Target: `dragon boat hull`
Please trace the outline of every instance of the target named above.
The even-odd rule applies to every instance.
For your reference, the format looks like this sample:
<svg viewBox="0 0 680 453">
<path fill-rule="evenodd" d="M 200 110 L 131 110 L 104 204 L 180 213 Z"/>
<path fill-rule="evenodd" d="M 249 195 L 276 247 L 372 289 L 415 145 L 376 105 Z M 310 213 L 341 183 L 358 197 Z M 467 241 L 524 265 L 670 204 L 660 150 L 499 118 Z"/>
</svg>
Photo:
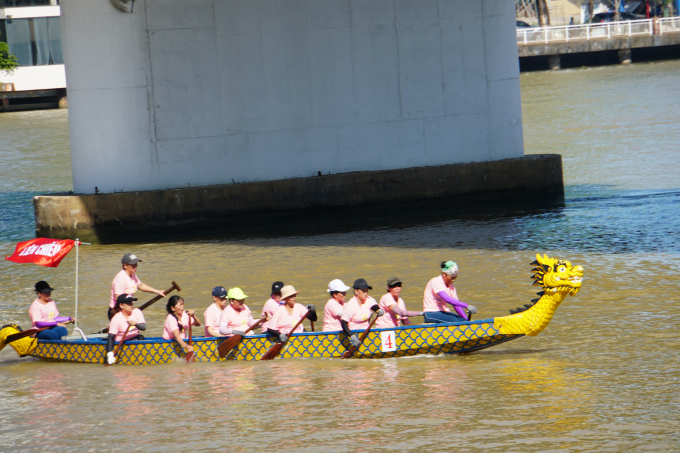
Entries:
<svg viewBox="0 0 680 453">
<path fill-rule="evenodd" d="M 524 336 L 536 336 L 546 328 L 560 304 L 569 295 L 576 295 L 582 285 L 583 266 L 573 266 L 567 261 L 538 255 L 533 263 L 534 285 L 542 287 L 538 298 L 523 306 L 510 311 L 512 315 L 477 321 L 406 326 L 387 329 L 372 329 L 353 357 L 358 358 L 384 358 L 410 356 L 425 354 L 446 354 L 471 352 L 491 347 Z M 51 361 L 91 363 L 104 363 L 105 353 L 105 341 L 99 338 L 84 340 L 38 340 L 27 336 L 17 339 L 15 335 L 22 330 L 16 325 L 8 325 L 0 329 L 0 351 L 8 343 L 22 356 L 31 356 Z M 310 332 L 292 335 L 279 356 L 283 359 L 288 358 L 340 357 L 349 347 L 349 338 L 342 332 Z M 186 357 L 176 341 L 151 338 L 146 340 L 125 342 L 117 358 L 117 364 L 145 365 L 169 363 Z M 220 359 L 216 349 L 223 339 L 200 337 L 194 338 L 195 359 L 202 362 L 213 362 L 231 360 L 259 360 L 274 343 L 276 338 L 260 334 L 246 337 L 227 357 Z"/>
<path fill-rule="evenodd" d="M 483 349 L 524 336 L 503 334 L 495 327 L 493 318 L 485 320 L 457 323 L 431 324 L 372 330 L 360 348 L 353 354 L 354 358 L 384 358 L 432 354 L 466 353 Z M 347 336 L 340 332 L 311 332 L 292 335 L 278 358 L 339 358 L 350 346 Z M 37 345 L 31 356 L 50 361 L 91 363 L 105 363 L 105 342 L 100 339 L 87 340 L 37 340 Z M 146 340 L 125 342 L 118 355 L 117 364 L 141 365 L 164 364 L 182 360 L 186 356 L 175 341 L 158 338 L 151 338 Z M 230 360 L 258 360 L 275 342 L 275 338 L 260 334 L 246 337 L 227 357 L 220 359 L 217 352 L 217 347 L 223 339 L 212 337 L 194 337 L 194 358 L 201 362 L 214 362 Z"/>
</svg>

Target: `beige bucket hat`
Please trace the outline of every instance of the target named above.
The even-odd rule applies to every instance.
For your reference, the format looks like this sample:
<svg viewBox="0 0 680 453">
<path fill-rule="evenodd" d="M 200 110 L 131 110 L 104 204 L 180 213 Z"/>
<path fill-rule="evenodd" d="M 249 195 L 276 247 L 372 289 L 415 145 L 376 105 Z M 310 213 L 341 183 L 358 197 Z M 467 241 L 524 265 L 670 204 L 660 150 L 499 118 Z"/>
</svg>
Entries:
<svg viewBox="0 0 680 453">
<path fill-rule="evenodd" d="M 281 299 L 285 299 L 293 295 L 295 295 L 299 293 L 292 285 L 285 285 L 281 290 Z"/>
</svg>

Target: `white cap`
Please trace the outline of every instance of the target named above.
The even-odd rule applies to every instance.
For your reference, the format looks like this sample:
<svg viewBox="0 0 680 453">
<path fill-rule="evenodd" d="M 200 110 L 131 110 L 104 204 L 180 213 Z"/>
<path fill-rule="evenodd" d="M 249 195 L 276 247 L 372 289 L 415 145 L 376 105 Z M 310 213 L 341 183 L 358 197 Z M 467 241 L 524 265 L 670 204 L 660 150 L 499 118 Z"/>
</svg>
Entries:
<svg viewBox="0 0 680 453">
<path fill-rule="evenodd" d="M 350 287 L 345 285 L 340 279 L 336 279 L 332 281 L 331 281 L 328 286 L 329 289 L 326 291 L 331 292 L 335 291 L 344 292 L 350 289 Z"/>
</svg>

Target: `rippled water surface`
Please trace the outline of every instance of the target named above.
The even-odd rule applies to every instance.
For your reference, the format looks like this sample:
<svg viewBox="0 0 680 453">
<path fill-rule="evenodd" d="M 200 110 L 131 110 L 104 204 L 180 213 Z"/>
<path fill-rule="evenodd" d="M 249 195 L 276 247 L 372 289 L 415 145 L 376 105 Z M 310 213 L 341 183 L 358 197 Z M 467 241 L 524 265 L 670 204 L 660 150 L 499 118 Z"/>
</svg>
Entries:
<svg viewBox="0 0 680 453">
<path fill-rule="evenodd" d="M 529 263 L 537 251 L 570 260 L 586 268 L 583 290 L 563 303 L 549 327 L 539 337 L 523 338 L 473 355 L 374 360 L 291 360 L 262 363 L 178 364 L 145 367 L 56 364 L 18 357 L 9 346 L 0 353 L 0 451 L 258 451 L 676 451 L 680 450 L 678 335 L 680 276 L 680 96 L 678 86 L 680 62 L 657 63 L 525 74 L 521 75 L 526 153 L 562 153 L 567 202 L 563 208 L 472 216 L 425 224 L 289 236 L 262 236 L 233 239 L 212 238 L 183 242 L 82 247 L 80 258 L 80 320 L 86 332 L 98 330 L 104 321 L 110 286 L 124 252 L 132 251 L 144 258 L 138 272 L 143 282 L 163 288 L 176 279 L 189 306 L 202 312 L 210 303 L 210 290 L 214 285 L 239 286 L 249 295 L 249 307 L 260 310 L 272 281 L 280 279 L 301 289 L 299 301 L 324 306 L 328 280 L 366 278 L 381 296 L 385 280 L 394 273 L 403 279 L 407 307 L 419 309 L 424 285 L 437 274 L 438 261 L 454 258 L 462 269 L 457 284 L 460 298 L 479 306 L 479 317 L 499 316 L 534 297 Z M 32 195 L 72 189 L 66 110 L 0 114 L 0 253 L 10 255 L 16 242 L 33 236 Z M 57 269 L 0 262 L 0 324 L 15 322 L 27 327 L 32 285 L 41 278 L 51 283 L 62 314 L 73 315 L 75 255 L 71 253 Z M 145 311 L 150 333 L 160 335 L 164 316 L 160 302 Z"/>
</svg>

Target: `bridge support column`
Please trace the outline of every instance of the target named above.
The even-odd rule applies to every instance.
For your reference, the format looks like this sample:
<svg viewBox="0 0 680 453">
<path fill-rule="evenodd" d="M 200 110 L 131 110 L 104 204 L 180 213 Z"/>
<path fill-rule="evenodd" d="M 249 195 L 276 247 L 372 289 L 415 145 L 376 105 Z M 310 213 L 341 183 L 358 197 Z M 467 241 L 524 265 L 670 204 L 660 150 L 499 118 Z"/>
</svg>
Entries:
<svg viewBox="0 0 680 453">
<path fill-rule="evenodd" d="M 557 70 L 561 69 L 561 62 L 560 55 L 552 55 L 548 56 L 548 68 L 551 70 Z"/>
<path fill-rule="evenodd" d="M 622 49 L 618 50 L 618 55 L 619 63 L 622 64 L 631 64 L 632 60 L 631 59 L 631 49 L 627 48 L 628 49 Z"/>
</svg>

